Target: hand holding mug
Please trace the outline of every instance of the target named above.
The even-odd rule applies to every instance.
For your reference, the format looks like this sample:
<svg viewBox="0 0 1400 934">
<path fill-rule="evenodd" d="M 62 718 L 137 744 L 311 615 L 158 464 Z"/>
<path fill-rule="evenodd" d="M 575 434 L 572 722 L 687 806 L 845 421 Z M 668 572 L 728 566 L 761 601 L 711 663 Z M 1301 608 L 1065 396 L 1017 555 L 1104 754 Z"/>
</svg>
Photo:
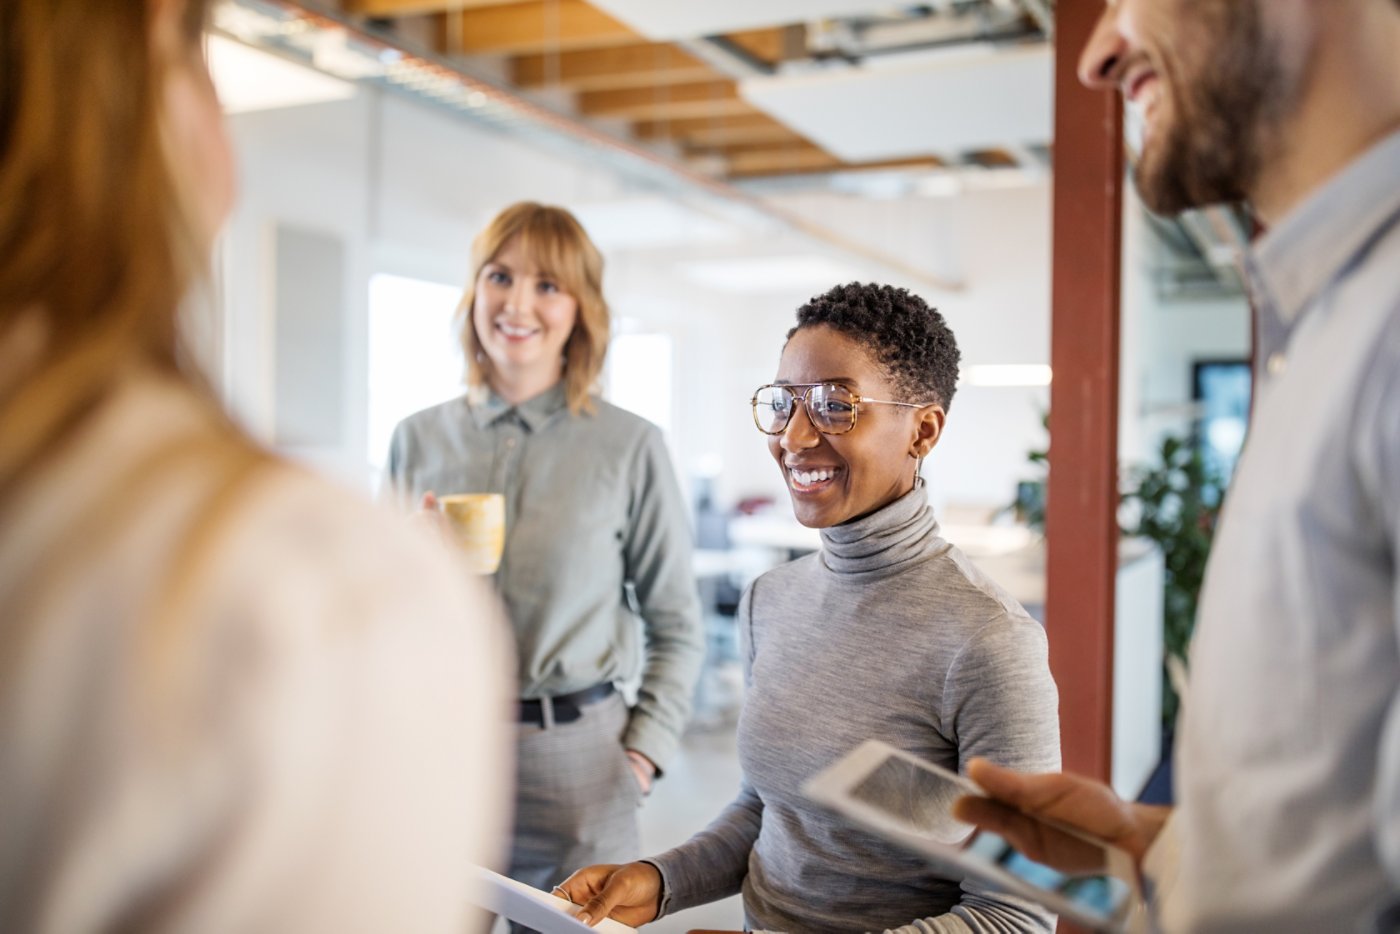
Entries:
<svg viewBox="0 0 1400 934">
<path fill-rule="evenodd" d="M 450 539 L 472 573 L 486 575 L 497 571 L 503 550 L 505 529 L 505 497 L 498 493 L 465 493 L 442 496 L 436 499 L 442 515 L 446 517 Z M 424 508 L 428 507 L 428 497 L 424 497 Z"/>
</svg>

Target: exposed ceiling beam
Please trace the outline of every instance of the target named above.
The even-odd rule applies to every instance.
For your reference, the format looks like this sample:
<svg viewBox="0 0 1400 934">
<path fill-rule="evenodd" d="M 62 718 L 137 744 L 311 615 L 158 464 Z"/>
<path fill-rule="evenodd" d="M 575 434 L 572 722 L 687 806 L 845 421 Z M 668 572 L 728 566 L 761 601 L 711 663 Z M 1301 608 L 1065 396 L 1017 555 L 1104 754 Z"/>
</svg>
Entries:
<svg viewBox="0 0 1400 934">
<path fill-rule="evenodd" d="M 851 172 L 893 169 L 916 169 L 931 170 L 946 166 L 942 160 L 933 156 L 859 163 L 844 163 L 814 146 L 805 150 L 781 149 L 738 152 L 728 158 L 728 178 L 749 178 L 776 175 L 828 172 Z"/>
<path fill-rule="evenodd" d="M 579 110 L 589 117 L 613 117 L 637 120 L 656 120 L 733 115 L 754 113 L 753 108 L 739 96 L 732 81 L 711 81 L 700 83 L 665 87 L 583 92 L 578 99 Z"/>
<path fill-rule="evenodd" d="M 774 74 L 777 66 L 756 56 L 723 35 L 708 37 L 683 39 L 676 41 L 679 47 L 706 62 L 721 74 L 736 80 L 742 80 Z"/>
<path fill-rule="evenodd" d="M 670 45 L 658 44 L 636 44 L 611 48 L 573 51 L 557 54 L 533 54 L 517 58 L 512 65 L 512 81 L 521 88 L 537 88 L 556 83 L 566 85 L 575 90 L 605 90 L 704 81 L 715 77 L 714 70 L 704 62 Z"/>
<path fill-rule="evenodd" d="M 1052 0 L 1016 0 L 1021 8 L 1031 17 L 1047 38 L 1053 40 L 1054 36 L 1054 10 Z"/>
<path fill-rule="evenodd" d="M 535 0 L 535 2 L 502 4 L 442 14 L 448 30 L 445 51 L 451 54 L 509 54 L 520 55 L 636 44 L 642 38 L 623 24 L 601 12 L 582 0 Z"/>
<path fill-rule="evenodd" d="M 342 0 L 347 13 L 377 18 L 389 18 L 504 5 L 509 0 Z"/>
<path fill-rule="evenodd" d="M 741 116 L 714 119 L 705 117 L 670 121 L 647 121 L 636 125 L 632 130 L 639 139 L 650 140 L 678 139 L 693 147 L 716 147 L 761 142 L 777 143 L 800 138 L 791 129 L 762 114 L 746 114 Z"/>
<path fill-rule="evenodd" d="M 983 149 L 969 152 L 964 154 L 965 160 L 974 164 L 990 168 L 1010 168 L 1017 167 L 1021 164 L 1012 153 L 1003 149 Z"/>
<path fill-rule="evenodd" d="M 814 149 L 826 152 L 819 147 L 805 139 L 789 132 L 787 137 L 777 141 L 763 140 L 742 140 L 713 147 L 711 150 L 727 157 L 756 152 L 803 152 Z M 836 162 L 843 162 L 839 157 L 833 156 Z"/>
<path fill-rule="evenodd" d="M 806 26 L 797 25 L 744 31 L 727 34 L 724 39 L 761 61 L 770 65 L 776 65 L 788 60 L 803 57 L 806 53 Z"/>
<path fill-rule="evenodd" d="M 808 143 L 803 142 L 798 144 L 736 151 L 725 157 L 730 177 L 743 177 L 811 171 L 836 168 L 842 165 L 841 161 L 823 150 Z"/>
</svg>

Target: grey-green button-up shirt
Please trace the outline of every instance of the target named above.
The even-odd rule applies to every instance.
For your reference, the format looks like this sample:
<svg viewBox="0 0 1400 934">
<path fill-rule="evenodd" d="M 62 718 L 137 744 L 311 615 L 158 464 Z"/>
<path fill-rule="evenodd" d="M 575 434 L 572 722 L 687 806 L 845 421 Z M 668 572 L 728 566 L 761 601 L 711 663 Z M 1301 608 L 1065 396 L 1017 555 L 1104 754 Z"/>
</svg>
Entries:
<svg viewBox="0 0 1400 934">
<path fill-rule="evenodd" d="M 704 651 L 701 615 L 692 569 L 691 540 L 683 501 L 659 430 L 641 418 L 597 399 L 595 413 L 570 414 L 561 385 L 514 407 L 490 392 L 476 391 L 405 418 L 393 433 L 387 471 L 389 482 L 404 507 L 414 507 L 426 490 L 438 494 L 500 492 L 506 499 L 506 542 L 495 582 L 513 623 L 518 645 L 520 694 L 524 698 L 561 695 L 602 683 L 641 678 L 638 700 L 622 743 L 663 767 L 673 754 L 687 718 Z"/>
</svg>

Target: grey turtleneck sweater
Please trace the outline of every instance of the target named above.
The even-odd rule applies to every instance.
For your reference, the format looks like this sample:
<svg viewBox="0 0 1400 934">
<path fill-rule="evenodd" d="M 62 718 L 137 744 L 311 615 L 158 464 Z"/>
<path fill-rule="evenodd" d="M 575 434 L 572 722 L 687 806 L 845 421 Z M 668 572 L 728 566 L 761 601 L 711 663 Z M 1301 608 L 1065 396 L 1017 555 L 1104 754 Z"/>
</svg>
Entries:
<svg viewBox="0 0 1400 934">
<path fill-rule="evenodd" d="M 1048 668 L 1045 632 L 1011 597 L 942 538 L 923 489 L 919 488 L 868 516 L 822 532 L 823 550 L 765 573 L 747 590 L 738 612 L 748 691 L 739 724 L 738 747 L 744 778 L 738 796 L 706 830 L 652 861 L 664 877 L 663 915 L 743 891 L 748 927 L 793 932 L 998 932 L 1051 930 L 1053 918 L 1027 902 L 937 874 L 924 861 L 858 829 L 800 795 L 802 783 L 868 738 L 875 738 L 955 770 L 975 755 L 1030 773 L 1060 769 L 1057 691 Z"/>
</svg>

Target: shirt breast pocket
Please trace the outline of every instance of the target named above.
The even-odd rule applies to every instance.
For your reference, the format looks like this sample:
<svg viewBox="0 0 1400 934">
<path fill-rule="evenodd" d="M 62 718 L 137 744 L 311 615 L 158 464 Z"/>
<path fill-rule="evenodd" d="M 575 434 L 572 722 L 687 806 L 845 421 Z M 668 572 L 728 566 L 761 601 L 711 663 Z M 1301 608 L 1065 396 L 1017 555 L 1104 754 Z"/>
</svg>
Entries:
<svg viewBox="0 0 1400 934">
<path fill-rule="evenodd" d="M 612 566 L 620 567 L 626 536 L 627 515 L 625 491 L 619 478 L 609 470 L 592 469 L 586 464 L 574 464 L 573 469 L 552 471 L 535 483 L 522 483 L 517 504 L 520 527 L 517 535 L 511 536 L 517 546 L 524 545 L 554 565 L 586 566 L 604 574 Z"/>
</svg>

